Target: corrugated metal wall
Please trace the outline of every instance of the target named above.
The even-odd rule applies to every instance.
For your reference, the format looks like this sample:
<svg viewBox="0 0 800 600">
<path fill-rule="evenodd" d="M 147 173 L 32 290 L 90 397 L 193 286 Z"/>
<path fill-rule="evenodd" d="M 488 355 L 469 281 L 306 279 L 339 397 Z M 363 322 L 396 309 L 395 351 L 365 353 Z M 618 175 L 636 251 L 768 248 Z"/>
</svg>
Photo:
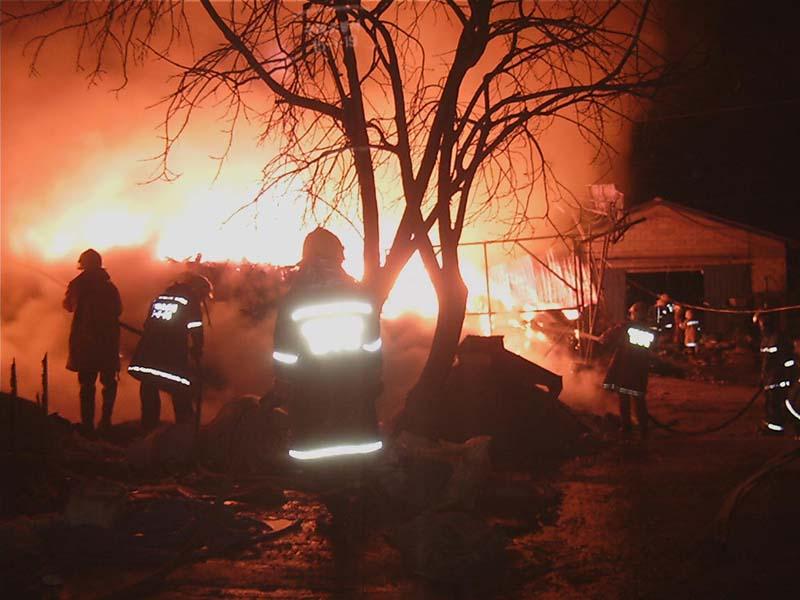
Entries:
<svg viewBox="0 0 800 600">
<path fill-rule="evenodd" d="M 730 298 L 735 298 L 740 302 L 750 303 L 752 297 L 751 280 L 751 266 L 747 264 L 737 264 L 735 265 L 723 265 L 707 266 L 703 268 L 704 290 L 705 301 L 711 306 L 720 307 L 727 307 Z M 705 331 L 726 336 L 745 324 L 741 317 L 719 313 L 704 313 L 702 317 Z"/>
<path fill-rule="evenodd" d="M 603 278 L 603 298 L 605 306 L 603 311 L 608 321 L 605 325 L 609 325 L 626 319 L 626 271 L 623 269 L 606 268 Z"/>
</svg>

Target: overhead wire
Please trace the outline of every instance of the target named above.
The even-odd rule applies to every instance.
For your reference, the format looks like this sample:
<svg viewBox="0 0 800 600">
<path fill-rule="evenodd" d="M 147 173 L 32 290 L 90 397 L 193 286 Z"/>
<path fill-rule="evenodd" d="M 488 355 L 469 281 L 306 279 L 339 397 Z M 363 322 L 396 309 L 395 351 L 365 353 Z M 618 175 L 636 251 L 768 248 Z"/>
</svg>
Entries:
<svg viewBox="0 0 800 600">
<path fill-rule="evenodd" d="M 682 307 L 690 308 L 696 310 L 713 313 L 751 315 L 757 313 L 771 313 L 795 310 L 800 310 L 800 305 L 788 305 L 779 307 L 769 308 L 735 309 L 714 307 L 703 305 L 698 305 L 674 299 L 674 302 Z M 655 298 L 657 298 L 660 294 L 634 281 L 628 280 L 628 283 Z"/>
</svg>

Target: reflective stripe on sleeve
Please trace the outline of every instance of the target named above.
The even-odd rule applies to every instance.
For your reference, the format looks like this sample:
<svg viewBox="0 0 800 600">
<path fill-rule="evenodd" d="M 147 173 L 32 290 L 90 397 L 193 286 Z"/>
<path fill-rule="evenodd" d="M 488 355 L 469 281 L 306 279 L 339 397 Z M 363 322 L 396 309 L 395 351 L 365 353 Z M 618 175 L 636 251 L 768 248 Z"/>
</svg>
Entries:
<svg viewBox="0 0 800 600">
<path fill-rule="evenodd" d="M 202 321 L 194 321 L 187 323 L 187 329 L 191 329 L 195 328 L 202 327 L 203 324 Z"/>
<path fill-rule="evenodd" d="M 274 360 L 286 364 L 294 364 L 298 362 L 299 357 L 295 354 L 282 352 L 278 351 L 274 351 L 272 355 Z"/>
</svg>

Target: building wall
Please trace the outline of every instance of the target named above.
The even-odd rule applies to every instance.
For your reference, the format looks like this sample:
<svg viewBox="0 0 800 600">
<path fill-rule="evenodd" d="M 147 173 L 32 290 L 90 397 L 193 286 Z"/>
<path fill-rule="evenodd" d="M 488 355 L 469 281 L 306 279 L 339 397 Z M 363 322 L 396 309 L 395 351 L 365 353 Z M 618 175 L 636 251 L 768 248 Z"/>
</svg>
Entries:
<svg viewBox="0 0 800 600">
<path fill-rule="evenodd" d="M 635 225 L 625 233 L 624 237 L 609 249 L 609 266 L 629 271 L 651 272 L 675 270 L 701 270 L 707 265 L 751 264 L 752 292 L 758 296 L 765 292 L 786 294 L 786 247 L 783 241 L 678 210 L 668 205 L 655 205 L 635 214 L 635 218 L 646 218 L 644 222 Z M 598 256 L 601 250 L 601 240 L 593 244 L 593 252 Z"/>
</svg>

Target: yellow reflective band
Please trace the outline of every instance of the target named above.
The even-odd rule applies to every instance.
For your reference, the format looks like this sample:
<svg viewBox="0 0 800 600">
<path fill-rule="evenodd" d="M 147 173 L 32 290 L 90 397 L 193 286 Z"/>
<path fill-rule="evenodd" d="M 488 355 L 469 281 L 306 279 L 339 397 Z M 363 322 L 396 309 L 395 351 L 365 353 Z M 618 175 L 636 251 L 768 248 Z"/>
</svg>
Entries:
<svg viewBox="0 0 800 600">
<path fill-rule="evenodd" d="M 188 305 L 188 299 L 184 298 L 185 297 L 171 296 L 159 296 L 158 299 L 162 300 L 171 301 L 175 301 L 180 303 L 184 305 Z"/>
<path fill-rule="evenodd" d="M 380 349 L 382 345 L 381 337 L 372 342 L 363 344 L 362 348 L 369 352 L 374 352 Z"/>
<path fill-rule="evenodd" d="M 192 383 L 187 379 L 174 374 L 147 367 L 133 366 L 134 365 L 128 367 L 128 371 L 132 371 L 145 373 L 154 375 L 176 382 L 189 386 Z"/>
<path fill-rule="evenodd" d="M 653 333 L 651 332 L 633 327 L 629 327 L 627 331 L 630 343 L 634 345 L 640 346 L 645 348 L 649 348 L 655 337 Z"/>
<path fill-rule="evenodd" d="M 778 349 L 775 345 L 771 347 L 763 347 L 759 350 L 763 353 L 775 353 L 779 350 Z"/>
<path fill-rule="evenodd" d="M 369 443 L 326 447 L 310 450 L 289 450 L 289 455 L 293 458 L 300 460 L 311 460 L 329 457 L 359 454 L 365 454 L 377 451 L 382 448 L 382 441 L 378 441 Z"/>
<path fill-rule="evenodd" d="M 294 364 L 298 362 L 299 357 L 295 354 L 274 351 L 272 356 L 274 360 L 286 364 Z"/>
<path fill-rule="evenodd" d="M 371 314 L 373 310 L 369 303 L 358 301 L 341 301 L 331 303 L 308 306 L 296 309 L 291 316 L 292 320 L 296 322 L 312 318 L 335 315 L 352 314 Z"/>
<path fill-rule="evenodd" d="M 300 325 L 301 334 L 307 343 L 312 354 L 316 356 L 320 356 L 338 352 L 351 352 L 359 350 L 362 346 L 363 340 L 363 332 L 365 327 L 362 316 L 351 314 L 331 315 L 307 320 Z"/>
<path fill-rule="evenodd" d="M 187 329 L 191 329 L 195 328 L 202 327 L 202 321 L 192 321 L 187 324 Z"/>
</svg>

